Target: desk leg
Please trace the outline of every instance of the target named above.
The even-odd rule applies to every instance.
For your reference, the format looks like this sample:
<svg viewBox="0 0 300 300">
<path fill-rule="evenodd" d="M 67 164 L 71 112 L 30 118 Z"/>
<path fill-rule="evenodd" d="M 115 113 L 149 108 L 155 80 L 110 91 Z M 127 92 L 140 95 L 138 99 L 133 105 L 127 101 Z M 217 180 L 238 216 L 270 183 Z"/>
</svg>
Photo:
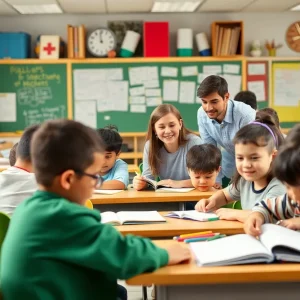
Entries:
<svg viewBox="0 0 300 300">
<path fill-rule="evenodd" d="M 185 202 L 179 202 L 179 211 L 184 211 L 185 209 Z"/>
</svg>

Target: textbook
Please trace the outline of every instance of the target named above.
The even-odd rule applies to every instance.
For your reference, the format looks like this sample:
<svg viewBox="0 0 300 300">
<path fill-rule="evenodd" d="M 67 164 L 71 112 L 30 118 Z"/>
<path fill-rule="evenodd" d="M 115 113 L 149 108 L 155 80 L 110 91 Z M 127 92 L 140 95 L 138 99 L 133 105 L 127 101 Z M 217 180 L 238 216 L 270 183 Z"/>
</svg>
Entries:
<svg viewBox="0 0 300 300">
<path fill-rule="evenodd" d="M 176 218 L 185 219 L 197 221 L 210 221 L 219 220 L 218 216 L 216 214 L 212 213 L 199 212 L 195 210 L 192 210 L 188 211 L 173 211 L 169 213 L 166 215 L 164 216 L 169 217 Z"/>
<path fill-rule="evenodd" d="M 167 221 L 156 211 L 121 211 L 116 213 L 109 211 L 101 213 L 101 223 L 107 224 L 118 225 L 128 225 L 141 224 L 162 223 Z"/>
<path fill-rule="evenodd" d="M 191 243 L 190 247 L 195 256 L 197 264 L 200 266 L 214 266 L 259 263 L 269 263 L 276 260 L 294 262 L 300 262 L 300 233 L 283 227 L 278 225 L 270 224 L 264 224 L 262 227 L 262 233 L 258 239 L 252 236 L 245 234 L 240 234 L 222 238 L 209 242 L 203 242 Z"/>
<path fill-rule="evenodd" d="M 118 193 L 124 191 L 122 190 L 94 190 L 94 193 L 97 194 L 103 194 L 110 195 Z"/>
<path fill-rule="evenodd" d="M 149 184 L 156 192 L 167 192 L 184 193 L 189 192 L 195 189 L 196 188 L 173 188 L 167 187 L 163 185 L 159 185 L 157 181 L 144 177 L 143 176 L 143 180 Z"/>
</svg>

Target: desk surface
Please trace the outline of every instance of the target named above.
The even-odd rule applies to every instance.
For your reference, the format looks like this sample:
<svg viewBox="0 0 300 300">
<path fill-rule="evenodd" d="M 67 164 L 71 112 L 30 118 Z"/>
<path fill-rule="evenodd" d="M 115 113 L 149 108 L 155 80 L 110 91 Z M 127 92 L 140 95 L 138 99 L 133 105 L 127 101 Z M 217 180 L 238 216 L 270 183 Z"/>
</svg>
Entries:
<svg viewBox="0 0 300 300">
<path fill-rule="evenodd" d="M 163 285 L 206 284 L 237 283 L 272 282 L 287 282 L 300 281 L 300 264 L 293 263 L 279 264 L 270 264 L 248 265 L 213 267 L 198 267 L 193 259 L 190 263 L 164 267 L 152 273 L 141 274 L 126 281 L 127 284 L 132 285 L 151 285 L 149 284 Z M 158 240 L 153 242 L 162 247 L 170 245 L 178 242 L 170 240 Z"/>
<path fill-rule="evenodd" d="M 206 199 L 210 197 L 215 192 L 202 192 L 195 190 L 185 193 L 167 193 L 151 191 L 138 191 L 131 189 L 129 190 L 125 190 L 121 192 L 112 195 L 94 194 L 91 199 L 93 204 L 111 204 L 134 203 L 142 203 L 165 202 L 176 202 L 197 201 L 201 199 Z"/>
<path fill-rule="evenodd" d="M 217 221 L 203 222 L 194 221 L 172 218 L 164 217 L 168 221 L 165 223 L 156 224 L 134 225 L 130 225 L 114 226 L 124 235 L 133 234 L 145 237 L 157 238 L 162 237 L 170 237 L 177 236 L 183 234 L 205 231 L 209 230 L 230 235 L 240 233 L 244 233 L 243 228 L 243 223 L 236 221 L 227 221 L 221 220 Z M 161 216 L 167 214 L 167 212 L 160 212 Z"/>
</svg>

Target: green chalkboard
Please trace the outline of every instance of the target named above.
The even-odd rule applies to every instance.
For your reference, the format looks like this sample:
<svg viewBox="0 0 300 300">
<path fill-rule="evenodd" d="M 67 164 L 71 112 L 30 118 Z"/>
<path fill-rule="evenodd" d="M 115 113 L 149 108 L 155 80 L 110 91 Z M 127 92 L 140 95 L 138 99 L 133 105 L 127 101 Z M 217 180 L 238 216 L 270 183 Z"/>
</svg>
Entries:
<svg viewBox="0 0 300 300">
<path fill-rule="evenodd" d="M 6 63 L 4 64 L 0 63 L 0 72 L 1 76 L 0 85 L 0 107 L 2 114 L 0 111 L 0 132 L 13 132 L 22 130 L 30 125 L 40 123 L 47 120 L 67 117 L 67 67 L 65 63 L 51 63 L 47 64 L 31 63 L 12 63 L 10 64 Z"/>
<path fill-rule="evenodd" d="M 240 91 L 242 80 L 242 60 L 217 60 L 213 58 L 211 61 L 187 60 L 182 60 L 178 59 L 150 61 L 130 60 L 121 62 L 112 60 L 108 63 L 90 62 L 72 63 L 73 77 L 73 94 L 74 118 L 80 121 L 89 119 L 88 112 L 84 113 L 84 108 L 92 110 L 92 101 L 97 103 L 93 106 L 97 108 L 96 123 L 96 127 L 100 128 L 108 124 L 114 124 L 118 126 L 120 132 L 146 132 L 150 114 L 154 110 L 156 101 L 159 96 L 145 96 L 153 93 L 147 89 L 160 90 L 162 103 L 170 103 L 177 107 L 181 113 L 185 124 L 189 129 L 198 130 L 197 125 L 197 111 L 200 106 L 199 100 L 196 99 L 196 91 L 203 73 L 209 74 L 225 74 L 226 79 L 235 83 L 234 92 Z M 115 103 L 104 103 L 111 101 L 111 97 L 106 95 L 114 92 L 107 92 L 107 87 L 102 84 L 107 80 L 106 84 L 118 89 L 122 89 L 122 81 L 125 82 L 128 100 L 122 100 L 118 102 L 120 96 L 117 91 L 114 98 Z M 177 99 L 170 101 L 166 100 L 165 85 L 169 83 L 173 80 L 173 86 L 169 84 L 168 94 L 173 94 L 170 99 L 174 96 L 175 91 L 178 87 L 177 95 Z M 132 89 L 141 87 L 145 86 L 145 92 L 141 94 L 139 99 L 131 95 Z M 132 101 L 143 101 L 143 96 L 146 103 L 152 102 L 152 106 L 144 106 L 145 111 L 136 112 L 136 110 L 143 109 L 143 104 L 137 106 L 133 106 Z M 111 83 L 111 81 L 119 81 L 120 83 Z M 90 103 L 85 107 L 85 101 Z M 106 109 L 103 112 L 103 102 Z M 117 108 L 123 111 L 113 111 Z M 128 105 L 123 104 L 128 101 Z"/>
</svg>

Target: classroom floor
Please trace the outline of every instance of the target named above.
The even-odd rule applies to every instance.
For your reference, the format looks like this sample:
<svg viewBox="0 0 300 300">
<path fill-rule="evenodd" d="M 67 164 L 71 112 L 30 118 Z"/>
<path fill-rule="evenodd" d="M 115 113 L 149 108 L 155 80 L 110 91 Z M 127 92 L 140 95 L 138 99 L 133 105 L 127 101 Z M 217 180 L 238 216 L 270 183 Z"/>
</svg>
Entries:
<svg viewBox="0 0 300 300">
<path fill-rule="evenodd" d="M 127 286 L 125 282 L 126 281 L 119 281 L 117 282 L 127 288 L 128 296 L 128 300 L 142 300 L 142 287 L 140 286 Z M 149 287 L 151 288 L 147 288 L 148 300 L 152 300 L 151 294 L 153 287 Z"/>
</svg>

